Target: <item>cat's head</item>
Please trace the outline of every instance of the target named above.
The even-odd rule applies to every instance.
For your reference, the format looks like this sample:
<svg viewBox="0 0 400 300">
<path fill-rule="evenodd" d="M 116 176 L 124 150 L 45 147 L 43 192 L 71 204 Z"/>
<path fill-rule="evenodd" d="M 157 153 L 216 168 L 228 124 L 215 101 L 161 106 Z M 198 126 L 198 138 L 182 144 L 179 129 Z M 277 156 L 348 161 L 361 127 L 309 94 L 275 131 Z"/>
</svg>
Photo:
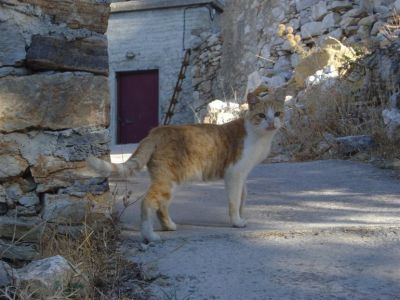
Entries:
<svg viewBox="0 0 400 300">
<path fill-rule="evenodd" d="M 261 98 L 251 93 L 249 93 L 247 97 L 247 101 L 249 106 L 249 109 L 246 115 L 246 118 L 253 129 L 253 130 L 259 134 L 264 134 L 271 133 L 275 132 L 283 126 L 284 110 L 284 105 L 283 101 L 276 100 L 271 97 L 265 97 Z"/>
</svg>

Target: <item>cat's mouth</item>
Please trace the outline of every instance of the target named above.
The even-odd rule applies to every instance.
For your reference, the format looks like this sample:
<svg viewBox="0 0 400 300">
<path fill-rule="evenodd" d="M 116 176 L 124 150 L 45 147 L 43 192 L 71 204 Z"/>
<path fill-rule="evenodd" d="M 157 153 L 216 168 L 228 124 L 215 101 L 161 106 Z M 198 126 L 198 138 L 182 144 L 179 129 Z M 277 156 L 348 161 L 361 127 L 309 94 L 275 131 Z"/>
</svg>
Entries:
<svg viewBox="0 0 400 300">
<path fill-rule="evenodd" d="M 271 125 L 267 127 L 264 129 L 268 131 L 275 130 L 276 130 L 276 127 L 273 125 Z"/>
</svg>

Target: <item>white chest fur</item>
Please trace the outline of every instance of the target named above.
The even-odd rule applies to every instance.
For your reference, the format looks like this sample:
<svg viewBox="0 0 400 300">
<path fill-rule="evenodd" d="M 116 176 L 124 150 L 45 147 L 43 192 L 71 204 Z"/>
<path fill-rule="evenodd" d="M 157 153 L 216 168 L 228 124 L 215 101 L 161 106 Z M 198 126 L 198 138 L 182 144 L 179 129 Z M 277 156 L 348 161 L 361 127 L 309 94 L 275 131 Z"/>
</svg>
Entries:
<svg viewBox="0 0 400 300">
<path fill-rule="evenodd" d="M 275 130 L 273 133 L 271 130 L 271 133 L 268 133 L 260 137 L 253 133 L 249 131 L 244 141 L 244 146 L 243 150 L 242 155 L 239 161 L 230 167 L 230 171 L 232 171 L 236 173 L 240 173 L 247 176 L 254 167 L 261 162 L 267 157 L 270 152 L 271 147 L 273 138 L 275 134 Z"/>
</svg>

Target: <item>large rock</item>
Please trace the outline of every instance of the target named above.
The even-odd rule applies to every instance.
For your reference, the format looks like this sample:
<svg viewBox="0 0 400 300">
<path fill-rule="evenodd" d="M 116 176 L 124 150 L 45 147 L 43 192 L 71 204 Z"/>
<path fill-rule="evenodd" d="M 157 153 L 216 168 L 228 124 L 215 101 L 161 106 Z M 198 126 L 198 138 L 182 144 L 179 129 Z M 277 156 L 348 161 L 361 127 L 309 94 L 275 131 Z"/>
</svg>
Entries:
<svg viewBox="0 0 400 300">
<path fill-rule="evenodd" d="M 78 197 L 83 197 L 87 195 L 89 193 L 93 195 L 101 195 L 108 191 L 109 191 L 109 187 L 108 182 L 105 178 L 89 178 L 91 179 L 75 180 L 73 184 L 64 189 L 60 189 L 60 193 L 65 194 L 67 194 Z"/>
<path fill-rule="evenodd" d="M 103 126 L 107 127 L 109 123 L 109 105 L 108 82 L 107 77 L 103 76 L 96 76 L 84 73 L 67 73 L 47 74 L 38 74 L 29 76 L 17 77 L 7 77 L 0 79 L 0 97 L 2 104 L 0 107 L 0 131 L 10 132 L 30 128 L 47 128 L 55 130 L 74 127 L 95 126 Z"/>
<path fill-rule="evenodd" d="M 341 18 L 340 14 L 332 12 L 331 12 L 325 16 L 322 21 L 324 28 L 328 29 L 336 27 L 339 22 L 340 22 Z"/>
<path fill-rule="evenodd" d="M 238 118 L 240 114 L 243 110 L 238 103 L 230 102 L 226 102 L 219 100 L 214 100 L 207 105 L 207 114 L 204 120 L 205 123 L 220 124 L 224 124 Z"/>
<path fill-rule="evenodd" d="M 300 12 L 300 11 L 308 8 L 311 7 L 319 2 L 319 0 L 296 0 L 295 3 L 297 11 Z"/>
<path fill-rule="evenodd" d="M 31 206 L 35 206 L 39 204 L 40 202 L 39 197 L 35 194 L 37 193 L 27 193 L 29 194 L 25 194 L 20 198 L 18 199 L 18 203 L 23 206 L 29 207 Z"/>
<path fill-rule="evenodd" d="M 35 259 L 39 257 L 40 254 L 37 245 L 32 243 L 10 242 L 0 239 L 0 253 L 2 254 L 2 258 L 5 258 L 11 260 L 17 260 L 30 261 Z"/>
<path fill-rule="evenodd" d="M 357 25 L 360 19 L 359 18 L 347 17 L 345 18 L 343 18 L 340 23 L 341 28 L 346 29 L 348 27 Z"/>
<path fill-rule="evenodd" d="M 313 74 L 317 71 L 323 69 L 328 66 L 333 66 L 337 71 L 344 64 L 356 59 L 356 55 L 353 49 L 345 46 L 337 40 L 333 38 L 329 37 L 321 48 L 313 52 L 301 61 L 295 68 L 294 73 L 294 77 L 296 84 L 300 87 L 304 87 L 306 78 Z"/>
<path fill-rule="evenodd" d="M 20 65 L 25 58 L 26 53 L 25 49 L 26 45 L 25 40 L 17 24 L 12 20 L 8 20 L 4 22 L 0 22 L 0 67 L 3 66 Z"/>
<path fill-rule="evenodd" d="M 109 147 L 110 137 L 108 129 L 98 129 L 92 128 L 88 129 L 82 128 L 83 129 L 67 130 L 62 132 L 58 135 L 56 147 L 54 153 L 54 155 L 62 158 L 67 161 L 82 161 L 91 155 L 98 156 L 109 155 Z"/>
<path fill-rule="evenodd" d="M 41 132 L 34 131 L 30 131 L 29 134 L 24 133 L 20 133 L 0 134 L 0 145 L 3 149 L 7 149 L 8 153 L 14 154 L 12 151 L 17 151 L 21 154 L 23 158 L 27 160 L 30 165 L 34 165 L 38 156 L 41 155 L 52 155 L 56 147 L 57 141 L 57 135 L 48 134 Z"/>
<path fill-rule="evenodd" d="M 86 168 L 86 158 L 91 155 L 104 157 L 109 155 L 109 147 L 108 145 L 110 138 L 108 130 L 102 129 L 90 128 L 73 129 L 58 131 L 47 131 L 41 132 L 33 131 L 28 134 L 18 133 L 0 134 L 0 157 L 21 157 L 14 153 L 20 152 L 25 162 L 21 171 L 30 165 L 28 178 L 20 178 L 19 183 L 23 185 L 24 191 L 8 188 L 16 196 L 12 198 L 17 202 L 23 193 L 28 193 L 36 189 L 37 193 L 47 192 L 74 185 L 76 181 L 88 180 L 98 176 Z M 84 191 L 82 186 L 75 192 L 80 194 Z M 100 190 L 103 190 L 105 184 L 102 183 Z M 88 192 L 94 188 L 88 188 Z M 3 169 L 8 170 L 9 166 Z"/>
<path fill-rule="evenodd" d="M 13 183 L 5 185 L 5 191 L 7 200 L 14 201 L 12 202 L 17 202 L 22 195 L 23 195 L 23 192 L 19 184 L 13 182 Z"/>
<path fill-rule="evenodd" d="M 340 12 L 348 10 L 352 8 L 352 4 L 351 1 L 345 0 L 341 0 L 339 1 L 334 1 L 330 4 L 329 9 L 333 11 Z"/>
<path fill-rule="evenodd" d="M 21 76 L 30 74 L 30 70 L 27 69 L 23 67 L 1 67 L 0 70 L 0 79 L 1 77 L 10 76 Z"/>
<path fill-rule="evenodd" d="M 382 112 L 383 119 L 386 126 L 387 133 L 390 138 L 394 140 L 399 140 L 400 138 L 400 110 L 396 108 L 393 108 L 389 109 L 384 109 Z"/>
<path fill-rule="evenodd" d="M 44 178 L 50 176 L 55 176 L 59 172 L 65 170 L 72 170 L 81 168 L 86 164 L 80 163 L 68 162 L 58 157 L 40 155 L 37 159 L 35 165 L 31 169 L 32 175 L 36 180 L 37 183 L 41 183 L 40 178 Z"/>
<path fill-rule="evenodd" d="M 326 30 L 326 28 L 322 22 L 311 22 L 304 24 L 301 28 L 301 36 L 304 38 L 310 38 L 316 36 L 322 35 Z"/>
<path fill-rule="evenodd" d="M 356 18 L 360 18 L 367 17 L 368 15 L 367 11 L 365 9 L 359 8 L 356 7 L 346 12 L 343 16 L 343 18 L 352 17 Z"/>
<path fill-rule="evenodd" d="M 56 291 L 60 291 L 60 288 L 66 288 L 76 273 L 69 263 L 64 257 L 59 255 L 55 256 L 33 261 L 24 267 L 17 270 L 19 284 L 28 288 L 32 291 L 36 290 L 41 292 L 41 293 L 46 292 L 50 295 Z"/>
<path fill-rule="evenodd" d="M 39 193 L 56 191 L 61 188 L 66 188 L 72 186 L 77 181 L 87 180 L 97 176 L 91 169 L 87 168 L 85 162 L 77 162 L 73 163 L 67 163 L 72 167 L 68 168 L 59 170 L 46 176 L 46 171 L 42 172 L 39 167 L 32 167 L 32 174 L 38 184 L 36 191 Z M 57 167 L 62 166 L 63 163 L 61 161 L 61 165 L 50 165 L 54 162 L 50 161 L 44 161 L 45 165 L 49 165 L 51 167 Z M 59 160 L 55 160 L 56 163 L 60 162 Z"/>
<path fill-rule="evenodd" d="M 280 56 L 276 62 L 275 61 L 274 67 L 273 69 L 276 74 L 279 74 L 290 70 L 291 72 L 291 64 L 289 58 L 286 56 Z"/>
<path fill-rule="evenodd" d="M 7 197 L 5 189 L 1 184 L 0 187 L 0 216 L 1 216 L 7 213 L 9 205 L 8 204 Z"/>
<path fill-rule="evenodd" d="M 0 154 L 17 155 L 21 154 L 23 158 L 27 160 L 30 165 L 34 165 L 38 164 L 37 160 L 41 157 L 58 157 L 66 162 L 75 161 L 84 161 L 89 155 L 100 156 L 109 155 L 109 148 L 108 144 L 110 140 L 109 132 L 107 129 L 89 128 L 79 128 L 57 131 L 32 131 L 28 134 L 18 133 L 0 134 Z"/>
<path fill-rule="evenodd" d="M 18 218 L 18 219 L 11 217 L 2 216 L 0 219 L 0 238 L 12 239 L 26 241 L 36 241 L 40 240 L 44 227 L 44 223 L 42 219 L 38 218 Z"/>
<path fill-rule="evenodd" d="M 104 33 L 107 29 L 109 13 L 110 12 L 109 3 L 111 1 L 103 0 L 105 1 L 89 0 L 24 0 L 24 2 L 32 4 L 41 8 L 43 12 L 44 12 L 52 17 L 52 21 L 58 24 L 62 24 L 64 23 L 70 28 L 74 29 L 83 28 L 100 33 Z"/>
<path fill-rule="evenodd" d="M 361 19 L 360 20 L 358 23 L 359 26 L 366 26 L 370 27 L 376 20 L 376 15 L 372 15 L 365 17 Z"/>
<path fill-rule="evenodd" d="M 278 88 L 285 84 L 286 82 L 286 81 L 283 77 L 279 75 L 274 75 L 276 76 L 268 77 L 264 77 L 264 79 L 266 82 L 269 88 L 274 89 Z"/>
<path fill-rule="evenodd" d="M 336 141 L 338 146 L 338 150 L 339 154 L 346 156 L 354 155 L 355 154 L 361 151 L 365 151 L 370 150 L 374 146 L 374 142 L 371 136 L 367 135 L 361 135 L 359 136 L 349 136 L 336 138 Z"/>
<path fill-rule="evenodd" d="M 7 214 L 9 208 L 8 207 L 7 203 L 3 202 L 0 202 L 0 216 Z"/>
<path fill-rule="evenodd" d="M 81 39 L 77 40 L 69 41 L 62 37 L 45 36 L 36 35 L 32 37 L 32 42 L 27 54 L 27 66 L 32 69 L 45 70 L 62 70 L 83 71 L 94 72 L 92 73 L 107 75 L 108 69 L 107 40 L 98 38 Z"/>
<path fill-rule="evenodd" d="M 266 83 L 263 78 L 258 71 L 254 71 L 254 72 L 248 75 L 248 78 L 246 90 L 246 95 L 250 93 L 257 95 L 264 92 L 268 91 L 268 87 Z"/>
<path fill-rule="evenodd" d="M 49 222 L 64 224 L 78 224 L 84 222 L 87 215 L 89 211 L 89 202 L 84 199 L 75 197 L 65 194 L 45 194 L 44 201 L 43 211 L 42 215 L 43 219 Z"/>
<path fill-rule="evenodd" d="M 311 7 L 311 15 L 314 21 L 320 21 L 328 12 L 326 1 L 321 1 Z"/>
<path fill-rule="evenodd" d="M 329 33 L 329 36 L 334 38 L 338 40 L 341 40 L 343 36 L 343 30 L 341 28 L 337 28 L 339 29 L 334 30 Z"/>
<path fill-rule="evenodd" d="M 400 44 L 400 40 L 397 39 L 388 47 L 384 49 L 378 49 L 370 56 L 366 58 L 365 62 L 366 62 L 369 70 L 371 70 L 371 78 L 368 84 L 368 94 L 371 94 L 375 97 L 381 97 L 382 87 L 385 87 L 386 94 L 389 99 L 380 98 L 385 105 L 382 111 L 382 115 L 388 137 L 397 143 L 400 139 L 400 93 L 398 88 L 400 85 L 400 58 L 398 54 Z"/>
<path fill-rule="evenodd" d="M 395 9 L 398 11 L 400 11 L 400 0 L 396 0 L 394 4 Z"/>
<path fill-rule="evenodd" d="M 0 167 L 1 165 L 0 174 L 0 179 L 4 179 L 8 177 L 14 177 L 20 175 L 25 172 L 28 166 L 28 164 L 25 160 L 18 156 L 8 155 L 0 155 Z"/>
<path fill-rule="evenodd" d="M 8 286 L 13 284 L 16 279 L 17 275 L 16 271 L 8 264 L 5 262 L 0 260 L 0 287 L 3 287 Z"/>
</svg>

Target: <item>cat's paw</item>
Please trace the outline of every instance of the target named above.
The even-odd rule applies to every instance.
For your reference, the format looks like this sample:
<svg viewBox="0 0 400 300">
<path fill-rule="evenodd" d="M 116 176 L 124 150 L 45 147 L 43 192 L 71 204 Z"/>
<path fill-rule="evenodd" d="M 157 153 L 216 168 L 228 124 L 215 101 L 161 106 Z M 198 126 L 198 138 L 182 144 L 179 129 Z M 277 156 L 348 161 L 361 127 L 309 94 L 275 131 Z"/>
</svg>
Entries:
<svg viewBox="0 0 400 300">
<path fill-rule="evenodd" d="M 238 228 L 242 228 L 246 227 L 247 223 L 247 221 L 246 220 L 242 218 L 237 218 L 239 219 L 232 220 L 232 226 Z"/>
<path fill-rule="evenodd" d="M 161 237 L 157 234 L 153 232 L 150 234 L 142 235 L 143 240 L 147 243 L 156 242 L 157 242 L 161 241 Z"/>
<path fill-rule="evenodd" d="M 177 229 L 177 225 L 173 222 L 172 221 L 167 224 L 163 224 L 162 228 L 163 228 L 164 231 L 176 231 Z"/>
<path fill-rule="evenodd" d="M 160 236 L 153 231 L 153 227 L 152 226 L 151 221 L 147 220 L 141 223 L 141 234 L 144 241 L 149 242 L 156 242 L 161 240 Z"/>
</svg>

